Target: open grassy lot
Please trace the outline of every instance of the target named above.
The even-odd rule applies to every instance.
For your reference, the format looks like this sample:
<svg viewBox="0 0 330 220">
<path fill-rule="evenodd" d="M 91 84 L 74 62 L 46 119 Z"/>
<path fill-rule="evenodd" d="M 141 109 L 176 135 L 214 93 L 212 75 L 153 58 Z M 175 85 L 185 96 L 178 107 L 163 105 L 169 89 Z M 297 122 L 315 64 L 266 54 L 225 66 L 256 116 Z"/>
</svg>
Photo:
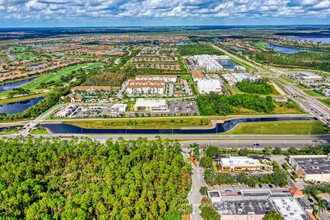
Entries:
<svg viewBox="0 0 330 220">
<path fill-rule="evenodd" d="M 305 112 L 301 109 L 299 105 L 292 101 L 289 102 L 291 103 L 279 103 L 275 104 L 275 108 L 272 114 L 305 114 Z M 238 115 L 252 115 L 263 114 L 249 109 L 239 108 L 235 108 L 235 114 Z M 269 115 L 270 114 L 264 113 L 265 115 Z"/>
<path fill-rule="evenodd" d="M 0 130 L 0 135 L 13 134 L 20 129 L 17 127 L 12 127 L 10 128 L 5 129 L 1 131 Z"/>
<path fill-rule="evenodd" d="M 318 100 L 327 106 L 330 107 L 330 99 L 320 99 L 322 100 Z"/>
<path fill-rule="evenodd" d="M 59 81 L 61 78 L 61 76 L 69 75 L 72 71 L 76 71 L 80 69 L 81 68 L 88 68 L 102 65 L 102 63 L 89 63 L 87 64 L 80 64 L 63 68 L 55 72 L 53 72 L 46 74 L 41 75 L 39 78 L 32 82 L 22 87 L 22 88 L 32 90 L 36 89 L 41 83 L 46 83 L 52 81 Z"/>
<path fill-rule="evenodd" d="M 329 132 L 324 128 L 324 126 L 321 122 L 317 121 L 291 121 L 287 122 L 266 122 L 246 123 L 240 124 L 231 130 L 225 133 L 228 134 L 288 134 L 305 135 L 312 134 L 310 135 L 319 134 L 325 134 Z"/>
<path fill-rule="evenodd" d="M 34 94 L 23 96 L 11 98 L 4 99 L 0 99 L 0 104 L 12 103 L 21 101 L 29 99 L 37 98 L 39 97 L 46 96 L 46 94 L 42 93 L 38 94 Z"/>
<path fill-rule="evenodd" d="M 304 92 L 308 95 L 318 97 L 326 97 L 324 95 L 316 91 L 312 90 L 304 90 Z"/>
<path fill-rule="evenodd" d="M 66 124 L 70 124 L 85 128 L 142 128 L 140 129 L 147 128 L 171 128 L 194 127 L 207 127 L 212 125 L 211 120 L 221 120 L 229 117 L 182 117 L 180 118 L 147 118 L 125 119 L 118 119 L 86 120 L 82 119 L 76 120 L 62 120 L 62 122 Z"/>
<path fill-rule="evenodd" d="M 29 132 L 32 134 L 49 134 L 49 132 L 47 131 L 48 130 L 42 127 L 38 127 Z"/>
</svg>

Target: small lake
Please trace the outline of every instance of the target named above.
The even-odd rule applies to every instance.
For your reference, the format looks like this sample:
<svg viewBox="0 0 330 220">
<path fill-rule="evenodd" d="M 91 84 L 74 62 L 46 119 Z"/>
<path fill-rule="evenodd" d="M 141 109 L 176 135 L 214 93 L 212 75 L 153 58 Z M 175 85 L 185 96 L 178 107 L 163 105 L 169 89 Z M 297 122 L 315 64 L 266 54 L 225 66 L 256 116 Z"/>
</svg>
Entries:
<svg viewBox="0 0 330 220">
<path fill-rule="evenodd" d="M 195 135 L 202 134 L 212 134 L 225 132 L 230 130 L 240 123 L 251 122 L 263 122 L 286 121 L 297 121 L 318 120 L 313 117 L 265 117 L 263 118 L 243 118 L 227 120 L 222 124 L 217 124 L 215 128 L 195 129 L 110 129 L 112 128 L 106 129 L 91 129 L 83 128 L 76 126 L 68 124 L 43 124 L 42 127 L 49 129 L 53 133 L 60 133 L 83 134 L 197 134 Z"/>
<path fill-rule="evenodd" d="M 238 66 L 238 64 L 237 64 L 231 60 L 229 59 L 220 59 L 222 60 L 218 60 L 216 61 L 226 69 L 234 69 L 235 66 Z"/>
<path fill-rule="evenodd" d="M 297 39 L 302 40 L 317 42 L 320 42 L 330 44 L 330 37 L 319 38 L 317 37 L 300 37 Z"/>
<path fill-rule="evenodd" d="M 279 46 L 270 44 L 266 44 L 266 47 L 280 52 L 283 53 L 290 54 L 302 52 L 312 52 L 309 50 L 299 49 L 295 48 L 291 48 Z"/>
<path fill-rule="evenodd" d="M 0 105 L 0 113 L 11 114 L 15 114 L 20 113 L 29 108 L 35 105 L 40 102 L 40 101 L 44 99 L 43 97 L 39 97 L 37 98 L 24 100 L 17 102 L 4 104 Z"/>
<path fill-rule="evenodd" d="M 15 82 L 3 84 L 0 84 L 0 92 L 1 92 L 17 88 L 26 84 L 30 82 L 35 80 L 37 78 L 32 78 L 28 79 Z"/>
</svg>

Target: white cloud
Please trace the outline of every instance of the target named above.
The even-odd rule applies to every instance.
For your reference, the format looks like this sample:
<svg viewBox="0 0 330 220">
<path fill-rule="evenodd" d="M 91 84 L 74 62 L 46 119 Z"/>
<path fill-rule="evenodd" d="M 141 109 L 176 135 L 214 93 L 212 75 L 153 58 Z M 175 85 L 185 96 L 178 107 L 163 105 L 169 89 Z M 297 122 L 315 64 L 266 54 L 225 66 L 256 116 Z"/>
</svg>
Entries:
<svg viewBox="0 0 330 220">
<path fill-rule="evenodd" d="M 330 0 L 261 0 L 257 1 L 253 0 L 180 0 L 109 0 L 29 0 L 0 0 L 0 9 L 4 15 L 3 17 L 19 19 L 55 19 L 59 20 L 72 19 L 82 17 L 118 18 L 127 17 L 154 18 L 165 17 L 195 17 L 204 18 L 227 17 L 228 19 L 240 17 L 254 18 L 259 17 L 286 17 L 303 16 L 321 17 L 329 14 L 330 6 Z"/>
</svg>

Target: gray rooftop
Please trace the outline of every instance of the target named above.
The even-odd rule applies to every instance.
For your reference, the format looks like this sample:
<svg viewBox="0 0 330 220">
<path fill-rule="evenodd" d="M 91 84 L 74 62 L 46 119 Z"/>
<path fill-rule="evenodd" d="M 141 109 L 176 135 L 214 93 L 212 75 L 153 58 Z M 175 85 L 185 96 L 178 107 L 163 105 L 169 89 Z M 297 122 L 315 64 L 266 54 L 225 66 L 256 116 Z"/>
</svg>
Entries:
<svg viewBox="0 0 330 220">
<path fill-rule="evenodd" d="M 304 171 L 308 174 L 319 174 L 321 173 L 326 174 L 330 174 L 330 160 L 327 159 L 327 157 L 306 157 L 302 158 L 294 158 L 294 159 Z"/>
<path fill-rule="evenodd" d="M 272 204 L 269 200 L 265 200 L 261 199 L 263 200 L 245 200 L 231 201 L 217 202 L 213 204 L 214 208 L 222 215 L 244 215 L 253 214 L 260 215 L 264 214 L 268 211 L 272 210 L 276 210 Z"/>
</svg>

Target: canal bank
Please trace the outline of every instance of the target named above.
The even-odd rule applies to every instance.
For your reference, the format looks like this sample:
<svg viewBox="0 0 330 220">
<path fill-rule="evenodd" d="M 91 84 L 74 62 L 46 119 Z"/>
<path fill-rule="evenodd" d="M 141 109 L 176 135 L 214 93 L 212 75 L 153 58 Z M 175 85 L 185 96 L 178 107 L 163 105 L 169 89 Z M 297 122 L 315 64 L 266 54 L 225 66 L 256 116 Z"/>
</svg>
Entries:
<svg viewBox="0 0 330 220">
<path fill-rule="evenodd" d="M 242 123 L 257 122 L 262 122 L 301 121 L 316 121 L 315 117 L 307 116 L 296 116 L 288 117 L 290 116 L 280 117 L 262 117 L 248 117 L 229 119 L 222 122 L 224 123 L 217 123 L 211 127 L 195 128 L 157 129 L 159 128 L 153 129 L 148 128 L 144 129 L 137 129 L 126 127 L 128 128 L 101 128 L 97 129 L 89 128 L 84 128 L 77 126 L 69 124 L 59 123 L 45 123 L 41 126 L 47 129 L 53 133 L 57 133 L 84 134 L 157 134 L 197 134 L 214 134 L 226 132 L 232 129 L 237 125 Z"/>
</svg>

